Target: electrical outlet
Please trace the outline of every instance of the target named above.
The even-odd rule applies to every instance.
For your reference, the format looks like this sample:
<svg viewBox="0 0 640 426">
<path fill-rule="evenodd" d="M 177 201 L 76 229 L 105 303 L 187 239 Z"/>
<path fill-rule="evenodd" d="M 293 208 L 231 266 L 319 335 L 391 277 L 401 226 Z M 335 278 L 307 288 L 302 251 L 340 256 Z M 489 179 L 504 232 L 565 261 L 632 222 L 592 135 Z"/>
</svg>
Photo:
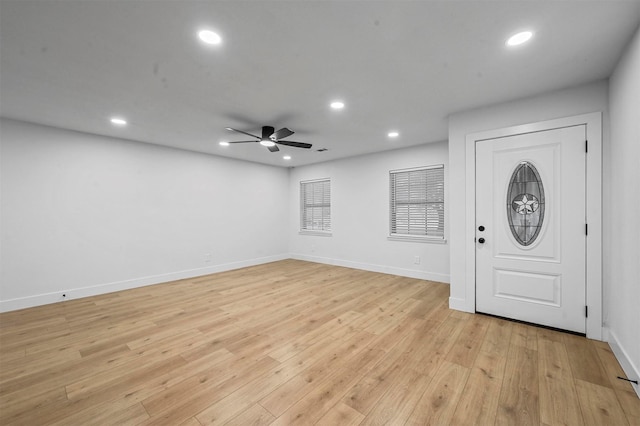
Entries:
<svg viewBox="0 0 640 426">
<path fill-rule="evenodd" d="M 311 247 L 311 251 L 312 253 L 315 252 L 316 248 L 316 246 L 312 244 Z"/>
<path fill-rule="evenodd" d="M 421 256 L 415 256 L 414 259 L 414 264 L 419 265 L 421 260 L 420 257 Z"/>
<path fill-rule="evenodd" d="M 212 259 L 212 257 L 211 253 L 205 253 L 204 256 L 204 260 L 206 264 L 211 263 Z"/>
</svg>

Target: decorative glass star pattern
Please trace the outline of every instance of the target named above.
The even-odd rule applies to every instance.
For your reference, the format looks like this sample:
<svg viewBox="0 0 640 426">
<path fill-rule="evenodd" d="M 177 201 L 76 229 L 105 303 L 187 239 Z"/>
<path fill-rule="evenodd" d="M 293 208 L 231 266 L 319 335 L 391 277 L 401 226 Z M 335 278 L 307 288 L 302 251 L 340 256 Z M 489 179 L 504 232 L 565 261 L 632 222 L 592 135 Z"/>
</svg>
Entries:
<svg viewBox="0 0 640 426">
<path fill-rule="evenodd" d="M 530 194 L 520 194 L 513 199 L 512 205 L 515 211 L 521 215 L 525 215 L 530 214 L 534 212 L 538 209 L 539 205 L 538 199 L 534 195 Z"/>
<path fill-rule="evenodd" d="M 546 207 L 544 186 L 539 173 L 534 164 L 528 161 L 521 161 L 515 167 L 508 185 L 505 201 L 507 212 L 507 219 L 511 233 L 518 245 L 528 246 L 534 243 L 540 234 L 544 222 Z"/>
</svg>

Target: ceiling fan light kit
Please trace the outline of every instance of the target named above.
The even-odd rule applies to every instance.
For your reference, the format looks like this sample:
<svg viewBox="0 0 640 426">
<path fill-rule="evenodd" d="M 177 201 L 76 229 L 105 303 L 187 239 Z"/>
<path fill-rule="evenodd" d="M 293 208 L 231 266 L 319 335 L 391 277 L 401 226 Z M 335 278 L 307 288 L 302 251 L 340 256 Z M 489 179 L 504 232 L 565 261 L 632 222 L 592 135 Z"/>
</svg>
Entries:
<svg viewBox="0 0 640 426">
<path fill-rule="evenodd" d="M 276 131 L 274 127 L 270 126 L 262 126 L 262 136 L 258 136 L 247 132 L 229 127 L 225 128 L 227 130 L 243 134 L 254 138 L 254 140 L 236 141 L 230 141 L 229 144 L 242 143 L 248 143 L 257 142 L 268 148 L 270 152 L 275 152 L 279 151 L 278 145 L 289 146 L 299 148 L 308 149 L 312 147 L 312 144 L 302 142 L 288 141 L 284 141 L 283 139 L 294 134 L 293 131 L 285 127 Z"/>
</svg>

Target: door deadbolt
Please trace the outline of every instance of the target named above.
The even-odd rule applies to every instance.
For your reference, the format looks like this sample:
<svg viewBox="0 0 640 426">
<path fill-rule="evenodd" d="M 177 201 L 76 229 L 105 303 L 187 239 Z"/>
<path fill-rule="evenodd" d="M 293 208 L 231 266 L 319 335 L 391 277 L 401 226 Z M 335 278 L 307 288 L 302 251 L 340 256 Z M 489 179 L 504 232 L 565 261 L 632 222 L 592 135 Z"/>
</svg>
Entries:
<svg viewBox="0 0 640 426">
<path fill-rule="evenodd" d="M 482 232 L 483 231 L 485 230 L 485 227 L 481 225 L 481 226 L 478 227 L 478 230 Z"/>
</svg>

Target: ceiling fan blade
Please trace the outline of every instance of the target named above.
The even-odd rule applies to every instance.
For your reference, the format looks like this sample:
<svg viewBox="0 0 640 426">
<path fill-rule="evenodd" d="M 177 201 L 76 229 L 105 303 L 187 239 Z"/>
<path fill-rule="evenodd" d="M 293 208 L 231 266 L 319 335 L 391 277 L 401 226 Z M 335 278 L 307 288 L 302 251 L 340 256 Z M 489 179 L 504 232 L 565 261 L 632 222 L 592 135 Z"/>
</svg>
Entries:
<svg viewBox="0 0 640 426">
<path fill-rule="evenodd" d="M 244 134 L 255 138 L 259 140 L 260 138 L 260 137 L 243 131 L 228 127 L 227 126 L 226 130 L 232 131 Z"/>
<path fill-rule="evenodd" d="M 279 148 L 275 145 L 271 146 L 266 147 L 268 148 L 270 152 L 275 152 L 279 151 Z"/>
<path fill-rule="evenodd" d="M 296 132 L 294 132 L 289 129 L 285 127 L 278 130 L 271 136 L 277 140 L 285 138 L 294 134 Z"/>
<path fill-rule="evenodd" d="M 263 126 L 262 129 L 262 140 L 270 140 L 273 135 L 275 131 L 275 128 L 271 126 Z"/>
<path fill-rule="evenodd" d="M 254 140 L 251 141 L 231 141 L 227 142 L 230 144 L 241 143 L 255 143 L 260 141 Z"/>
<path fill-rule="evenodd" d="M 277 145 L 278 144 L 300 148 L 304 148 L 308 149 L 312 147 L 312 144 L 300 142 L 290 141 L 276 141 Z"/>
</svg>

